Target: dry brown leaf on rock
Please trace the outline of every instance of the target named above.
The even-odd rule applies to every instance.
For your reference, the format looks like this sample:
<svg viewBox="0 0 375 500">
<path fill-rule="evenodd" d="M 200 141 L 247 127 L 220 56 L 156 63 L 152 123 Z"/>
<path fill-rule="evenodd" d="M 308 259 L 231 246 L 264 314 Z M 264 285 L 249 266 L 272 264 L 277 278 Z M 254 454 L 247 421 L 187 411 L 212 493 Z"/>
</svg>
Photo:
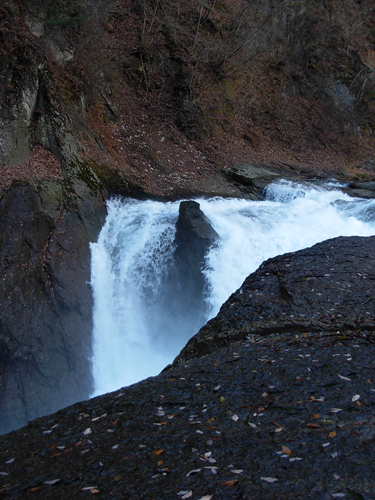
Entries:
<svg viewBox="0 0 375 500">
<path fill-rule="evenodd" d="M 223 486 L 231 486 L 235 485 L 238 481 L 239 480 L 229 480 L 227 481 L 222 483 Z"/>
<path fill-rule="evenodd" d="M 292 454 L 292 450 L 286 446 L 282 446 L 282 449 L 285 454 L 290 455 Z"/>
</svg>

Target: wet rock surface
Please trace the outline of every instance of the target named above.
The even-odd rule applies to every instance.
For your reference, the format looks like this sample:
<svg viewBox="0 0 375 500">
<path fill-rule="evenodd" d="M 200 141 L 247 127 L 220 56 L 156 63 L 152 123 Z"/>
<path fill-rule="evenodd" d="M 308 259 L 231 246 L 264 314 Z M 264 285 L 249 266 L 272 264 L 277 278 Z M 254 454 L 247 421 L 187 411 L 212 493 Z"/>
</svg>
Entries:
<svg viewBox="0 0 375 500">
<path fill-rule="evenodd" d="M 350 182 L 347 188 L 345 188 L 342 190 L 351 196 L 369 199 L 375 198 L 375 182 Z"/>
<path fill-rule="evenodd" d="M 0 438 L 0 491 L 3 498 L 86 498 L 95 492 L 98 498 L 157 499 L 200 498 L 227 499 L 318 499 L 345 498 L 373 499 L 375 483 L 373 471 L 375 428 L 374 334 L 354 332 L 350 335 L 335 334 L 250 336 L 246 341 L 238 342 L 209 355 L 132 386 L 71 407 L 32 422 L 26 427 Z"/>
<path fill-rule="evenodd" d="M 182 305 L 181 309 L 189 310 L 193 308 L 197 310 L 204 308 L 204 291 L 205 283 L 204 276 L 202 271 L 205 265 L 205 257 L 211 247 L 218 241 L 219 237 L 211 225 L 209 220 L 202 211 L 198 202 L 194 201 L 182 201 L 179 207 L 179 216 L 176 225 L 175 245 L 176 245 L 175 257 L 177 277 L 177 281 L 183 285 L 183 291 Z"/>
<path fill-rule="evenodd" d="M 147 313 L 159 338 L 163 336 L 166 344 L 172 344 L 174 336 L 184 339 L 175 352 L 176 352 L 186 343 L 193 333 L 198 331 L 201 325 L 205 323 L 207 316 L 207 305 L 204 299 L 206 283 L 203 271 L 206 265 L 205 258 L 209 250 L 218 240 L 218 235 L 196 201 L 189 200 L 181 202 L 179 208 L 179 214 L 175 227 L 176 231 L 171 254 L 163 284 L 156 296 L 152 290 L 147 297 L 148 303 Z"/>
<path fill-rule="evenodd" d="M 375 237 L 340 237 L 323 242 L 307 249 L 282 255 L 265 261 L 258 270 L 246 279 L 240 289 L 233 294 L 221 308 L 219 314 L 205 325 L 188 343 L 174 362 L 181 363 L 187 360 L 207 354 L 234 341 L 244 339 L 249 333 L 266 334 L 285 331 L 298 333 L 306 331 L 324 332 L 375 330 L 375 302 L 374 293 L 375 265 Z"/>
<path fill-rule="evenodd" d="M 92 387 L 91 367 L 89 359 L 91 355 L 92 301 L 90 285 L 90 259 L 89 242 L 96 239 L 105 216 L 105 207 L 98 191 L 90 191 L 85 183 L 77 179 L 70 181 L 15 183 L 0 200 L 0 250 L 2 257 L 0 265 L 2 284 L 0 291 L 0 432 L 3 433 L 26 424 L 29 420 L 54 411 L 88 396 Z"/>
<path fill-rule="evenodd" d="M 258 290 L 269 295 L 242 302 L 256 303 L 257 316 L 271 317 L 274 304 L 288 305 L 288 312 L 309 307 L 311 329 L 304 317 L 272 327 L 272 333 L 248 328 L 241 340 L 235 342 L 229 332 L 246 328 L 246 318 L 241 321 L 240 310 L 221 324 L 229 333 L 229 345 L 220 348 L 220 340 L 210 354 L 178 364 L 161 374 L 124 389 L 78 404 L 32 422 L 27 426 L 0 438 L 0 495 L 5 498 L 85 498 L 94 494 L 99 498 L 155 499 L 200 498 L 227 499 L 329 499 L 333 498 L 374 499 L 375 483 L 373 472 L 375 428 L 374 412 L 375 398 L 375 341 L 371 320 L 359 321 L 367 312 L 373 315 L 374 238 L 338 238 L 302 251 L 269 260 L 255 273 L 251 275 L 223 308 L 218 317 L 233 303 L 240 309 L 239 299 L 250 293 L 255 294 L 254 281 L 263 284 Z M 278 298 L 271 295 L 271 265 L 284 272 Z M 297 287 L 293 295 L 289 288 L 293 276 Z M 330 292 L 336 297 L 333 305 L 329 304 Z M 318 316 L 334 308 L 329 317 Z M 323 258 L 328 270 L 323 274 Z"/>
<path fill-rule="evenodd" d="M 228 169 L 223 169 L 224 176 L 246 193 L 247 197 L 254 200 L 261 200 L 263 197 L 261 193 L 262 189 L 266 187 L 270 183 L 280 179 L 280 174 L 262 166 L 245 164 Z"/>
</svg>

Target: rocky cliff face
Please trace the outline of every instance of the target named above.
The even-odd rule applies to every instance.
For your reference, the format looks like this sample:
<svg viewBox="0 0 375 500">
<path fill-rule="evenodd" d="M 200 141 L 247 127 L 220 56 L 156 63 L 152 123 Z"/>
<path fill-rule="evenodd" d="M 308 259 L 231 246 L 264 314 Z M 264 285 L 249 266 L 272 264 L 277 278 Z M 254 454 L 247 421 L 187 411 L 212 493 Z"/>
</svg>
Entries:
<svg viewBox="0 0 375 500">
<path fill-rule="evenodd" d="M 92 302 L 90 284 L 90 256 L 88 242 L 95 240 L 105 216 L 105 206 L 97 192 L 90 192 L 84 183 L 71 184 L 65 181 L 45 182 L 18 184 L 6 192 L 0 201 L 0 241 L 2 286 L 0 292 L 0 336 L 1 352 L 0 375 L 0 432 L 6 432 L 24 424 L 29 420 L 41 415 L 53 412 L 67 404 L 87 398 L 92 387 L 90 358 L 91 354 Z"/>
</svg>

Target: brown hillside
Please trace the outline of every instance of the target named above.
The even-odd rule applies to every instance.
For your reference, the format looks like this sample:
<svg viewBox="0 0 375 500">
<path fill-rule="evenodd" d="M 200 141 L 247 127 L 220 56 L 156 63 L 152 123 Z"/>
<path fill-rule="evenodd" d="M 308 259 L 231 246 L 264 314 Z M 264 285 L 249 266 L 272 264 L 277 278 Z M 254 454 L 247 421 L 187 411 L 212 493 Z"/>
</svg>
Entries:
<svg viewBox="0 0 375 500">
<path fill-rule="evenodd" d="M 39 80 L 51 112 L 58 112 L 61 118 L 49 121 L 56 135 L 65 137 L 75 155 L 98 169 L 103 165 L 119 168 L 130 181 L 155 194 L 200 192 L 236 194 L 224 181 L 219 169 L 243 163 L 261 163 L 286 171 L 295 170 L 368 179 L 374 177 L 375 83 L 375 8 L 372 1 L 278 1 L 118 0 L 108 3 L 101 0 L 18 1 L 3 2 L 0 14 L 0 35 L 2 55 L 0 89 L 3 123 L 10 119 L 32 67 L 39 63 Z M 50 150 L 62 165 L 73 160 L 64 147 L 52 146 L 40 131 L 46 111 L 36 104 L 30 118 L 28 145 L 33 165 L 33 148 L 37 145 Z M 7 168 L 0 174 L 3 185 L 23 175 L 20 168 L 10 173 Z M 3 156 L 2 165 L 14 167 Z M 23 170 L 25 175 L 29 173 L 30 160 Z M 57 175 L 52 161 L 50 175 Z"/>
</svg>

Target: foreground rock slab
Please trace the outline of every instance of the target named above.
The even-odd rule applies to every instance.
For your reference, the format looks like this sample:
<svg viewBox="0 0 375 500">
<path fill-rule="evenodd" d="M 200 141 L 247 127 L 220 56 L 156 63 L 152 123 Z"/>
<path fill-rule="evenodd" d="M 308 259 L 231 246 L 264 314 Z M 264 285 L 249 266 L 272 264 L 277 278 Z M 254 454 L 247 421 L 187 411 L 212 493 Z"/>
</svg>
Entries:
<svg viewBox="0 0 375 500">
<path fill-rule="evenodd" d="M 0 438 L 0 490 L 2 498 L 90 498 L 93 492 L 98 498 L 155 499 L 201 498 L 226 499 L 289 499 L 374 498 L 375 480 L 373 473 L 375 428 L 374 408 L 375 404 L 375 347 L 373 333 L 353 333 L 349 335 L 273 335 L 267 338 L 255 336 L 125 389 L 79 404 L 32 422 L 26 427 Z"/>
<path fill-rule="evenodd" d="M 253 312 L 227 316 L 225 326 L 229 335 L 228 345 L 220 348 L 223 337 L 218 330 L 217 344 L 210 353 L 195 359 L 182 361 L 161 374 L 124 389 L 78 404 L 32 422 L 27 426 L 0 438 L 0 494 L 2 498 L 88 498 L 94 493 L 98 498 L 164 500 L 183 498 L 211 499 L 374 499 L 375 481 L 373 465 L 375 457 L 375 337 L 372 326 L 374 261 L 373 252 L 374 238 L 339 238 L 300 252 L 268 261 L 258 272 L 251 275 L 223 308 L 218 317 L 234 302 L 233 310 L 239 306 L 239 298 L 248 293 L 255 281 L 263 282 L 262 292 L 269 296 L 253 304 L 258 315 L 270 318 L 270 310 L 275 312 L 272 329 L 255 332 L 244 325 Z M 288 304 L 295 317 L 298 309 L 310 312 L 310 324 L 305 318 L 277 323 L 275 304 Z M 272 287 L 266 283 L 267 270 L 282 263 L 285 269 L 279 289 L 279 300 L 271 295 Z M 309 297 L 333 286 L 334 303 L 313 301 L 307 303 Z M 332 279 L 317 273 L 317 263 L 322 255 L 326 256 Z M 309 293 L 305 281 L 296 280 L 299 274 L 315 278 Z M 326 319 L 319 316 L 318 310 L 341 308 Z M 237 329 L 245 333 L 239 341 L 229 334 Z M 289 288 L 293 280 L 303 288 Z M 293 260 L 297 270 L 291 269 Z"/>
</svg>

